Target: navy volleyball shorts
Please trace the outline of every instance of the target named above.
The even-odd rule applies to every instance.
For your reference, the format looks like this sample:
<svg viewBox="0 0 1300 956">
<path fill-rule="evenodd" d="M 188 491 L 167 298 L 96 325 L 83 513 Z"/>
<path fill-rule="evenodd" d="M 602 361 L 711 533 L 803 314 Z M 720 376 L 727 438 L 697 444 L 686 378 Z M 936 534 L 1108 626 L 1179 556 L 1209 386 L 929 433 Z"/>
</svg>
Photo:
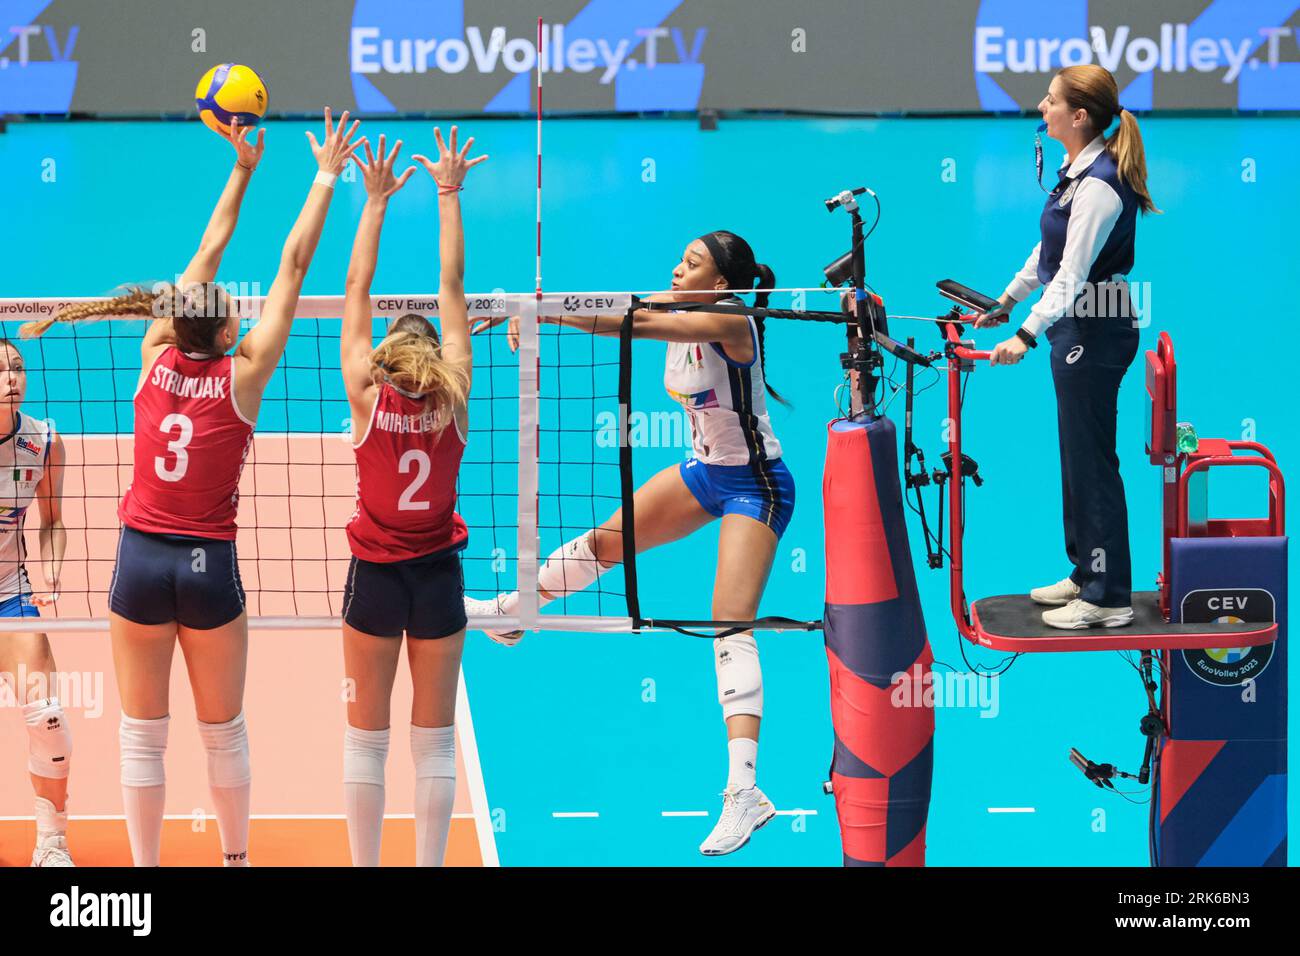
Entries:
<svg viewBox="0 0 1300 956">
<path fill-rule="evenodd" d="M 465 546 L 459 545 L 427 555 L 395 562 L 379 563 L 352 557 L 344 593 L 343 621 L 357 631 L 374 636 L 400 638 L 405 633 L 410 639 L 435 639 L 447 637 L 467 627 L 467 619 L 464 607 L 464 581 L 460 553 Z"/>
<path fill-rule="evenodd" d="M 207 630 L 223 626 L 238 618 L 245 610 L 245 595 L 240 578 L 235 543 L 230 541 L 166 534 L 144 533 L 123 525 L 120 536 L 116 566 L 110 590 L 110 610 L 133 623 L 152 626 L 173 622 L 190 629 Z"/>
</svg>

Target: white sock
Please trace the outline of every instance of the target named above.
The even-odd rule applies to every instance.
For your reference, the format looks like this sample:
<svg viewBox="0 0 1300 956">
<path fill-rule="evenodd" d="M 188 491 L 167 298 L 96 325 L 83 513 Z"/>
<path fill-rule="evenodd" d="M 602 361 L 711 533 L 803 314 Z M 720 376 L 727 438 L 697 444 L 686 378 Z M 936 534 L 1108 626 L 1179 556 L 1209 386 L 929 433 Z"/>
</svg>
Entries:
<svg viewBox="0 0 1300 956">
<path fill-rule="evenodd" d="M 243 711 L 230 721 L 214 724 L 199 722 L 200 735 L 207 752 L 209 785 L 219 830 L 224 866 L 248 866 L 248 841 L 251 780 L 249 748 Z"/>
<path fill-rule="evenodd" d="M 727 788 L 739 790 L 753 788 L 756 784 L 756 763 L 758 746 L 757 741 L 749 738 L 737 738 L 728 740 L 729 766 Z"/>
<path fill-rule="evenodd" d="M 444 860 L 451 818 L 454 806 L 456 774 L 454 726 L 428 728 L 411 725 L 411 746 L 416 778 L 415 811 L 417 846 L 417 867 L 441 866 Z"/>
<path fill-rule="evenodd" d="M 538 570 L 538 589 L 551 595 L 550 599 L 539 593 L 539 606 L 543 606 L 551 601 L 586 589 L 608 570 L 597 559 L 590 546 L 591 533 L 587 532 L 567 542 L 549 555 Z"/>
<path fill-rule="evenodd" d="M 147 787 L 122 786 L 124 809 L 134 865 L 138 867 L 159 867 L 161 836 L 165 805 L 165 784 Z"/>
<path fill-rule="evenodd" d="M 37 841 L 39 842 L 48 836 L 65 834 L 67 829 L 67 818 L 66 805 L 64 811 L 56 810 L 53 803 L 45 798 L 37 797 L 35 801 L 35 815 L 37 830 Z"/>
<path fill-rule="evenodd" d="M 154 719 L 139 719 L 123 714 L 120 723 L 121 779 L 125 817 L 134 865 L 138 867 L 155 867 L 159 865 L 161 838 L 165 806 L 164 752 L 166 748 L 169 717 Z"/>
<path fill-rule="evenodd" d="M 567 542 L 548 556 L 539 569 L 538 576 L 538 606 L 542 607 L 560 598 L 586 589 L 609 569 L 600 564 L 590 547 L 591 532 L 587 532 Z M 498 612 L 504 616 L 514 615 L 517 611 L 519 600 L 518 590 L 499 595 L 497 600 Z"/>
<path fill-rule="evenodd" d="M 366 730 L 349 726 L 345 729 L 344 750 L 344 796 L 352 864 L 356 867 L 379 867 L 385 799 L 385 765 L 389 747 L 390 729 Z"/>
</svg>

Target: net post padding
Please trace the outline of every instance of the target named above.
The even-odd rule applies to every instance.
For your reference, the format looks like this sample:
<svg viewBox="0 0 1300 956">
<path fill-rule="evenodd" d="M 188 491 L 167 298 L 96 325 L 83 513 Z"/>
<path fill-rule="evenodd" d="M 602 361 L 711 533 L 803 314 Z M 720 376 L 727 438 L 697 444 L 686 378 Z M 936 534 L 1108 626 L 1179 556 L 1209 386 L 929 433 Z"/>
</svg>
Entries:
<svg viewBox="0 0 1300 956">
<path fill-rule="evenodd" d="M 906 530 L 898 468 L 896 429 L 887 417 L 833 420 L 829 426 L 823 489 L 827 573 L 824 636 L 830 676 L 830 699 L 835 741 L 830 775 L 841 831 L 845 866 L 923 866 L 933 761 L 934 708 L 924 695 L 930 687 L 933 658 L 925 629 Z"/>
</svg>

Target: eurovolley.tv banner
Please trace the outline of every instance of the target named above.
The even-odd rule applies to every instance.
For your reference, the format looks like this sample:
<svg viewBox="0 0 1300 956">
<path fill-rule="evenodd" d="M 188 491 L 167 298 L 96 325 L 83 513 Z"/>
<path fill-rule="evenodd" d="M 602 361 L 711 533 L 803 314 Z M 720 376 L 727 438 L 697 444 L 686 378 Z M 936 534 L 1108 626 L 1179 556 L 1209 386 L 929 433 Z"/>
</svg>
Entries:
<svg viewBox="0 0 1300 956">
<path fill-rule="evenodd" d="M 1300 109 L 1300 18 L 1295 0 L 730 0 L 199 0 L 0 0 L 0 114 L 191 115 L 197 78 L 212 64 L 234 61 L 253 66 L 268 83 L 271 115 L 313 114 L 325 104 L 367 113 L 516 113 L 531 110 L 534 73 L 541 58 L 548 110 L 590 112 L 749 110 L 868 112 L 1020 111 L 1035 108 L 1056 68 L 1098 62 L 1118 76 L 1122 104 L 1131 109 Z M 536 17 L 548 22 L 538 54 Z"/>
</svg>

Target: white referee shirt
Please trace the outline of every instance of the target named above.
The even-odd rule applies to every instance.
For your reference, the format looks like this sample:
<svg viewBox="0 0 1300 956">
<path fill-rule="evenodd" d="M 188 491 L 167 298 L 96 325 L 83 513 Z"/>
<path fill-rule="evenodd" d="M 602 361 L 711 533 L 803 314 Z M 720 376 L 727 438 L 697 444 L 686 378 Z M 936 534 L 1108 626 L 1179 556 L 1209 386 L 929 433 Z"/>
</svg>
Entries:
<svg viewBox="0 0 1300 956">
<path fill-rule="evenodd" d="M 1068 311 L 1081 291 L 1122 210 L 1122 199 L 1111 185 L 1099 178 L 1089 176 L 1079 182 L 1073 194 L 1065 245 L 1059 269 L 1021 326 L 1037 338 Z M 1037 274 L 1041 243 L 1036 244 L 1023 267 L 1002 293 L 1019 303 L 1042 285 Z M 1099 134 L 1069 164 L 1067 174 L 1072 180 L 1089 168 L 1105 148 L 1105 137 Z M 1059 167 L 1065 169 L 1069 157 Z"/>
</svg>

